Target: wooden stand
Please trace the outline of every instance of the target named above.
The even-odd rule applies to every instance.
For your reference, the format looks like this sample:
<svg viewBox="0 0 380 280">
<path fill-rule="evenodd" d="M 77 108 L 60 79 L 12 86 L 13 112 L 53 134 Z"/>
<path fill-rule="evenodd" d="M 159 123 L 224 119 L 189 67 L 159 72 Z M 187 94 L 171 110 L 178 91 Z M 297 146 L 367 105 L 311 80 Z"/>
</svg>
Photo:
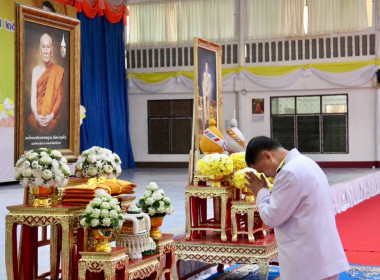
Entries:
<svg viewBox="0 0 380 280">
<path fill-rule="evenodd" d="M 110 253 L 104 252 L 97 252 L 93 251 L 85 252 L 79 252 L 81 258 L 79 261 L 79 269 L 78 273 L 79 275 L 78 279 L 80 280 L 91 279 L 92 274 L 98 274 L 100 277 L 100 279 L 109 280 L 121 280 L 128 279 L 128 274 L 127 270 L 128 262 L 128 257 L 126 254 L 127 248 L 112 248 L 112 251 Z M 117 274 L 118 270 L 121 272 Z"/>
<path fill-rule="evenodd" d="M 221 233 L 220 241 L 227 241 L 226 231 L 230 228 L 230 203 L 233 196 L 233 188 L 229 187 L 215 187 L 203 186 L 205 187 L 187 186 L 185 196 L 186 218 L 186 239 L 190 241 L 192 231 L 216 231 Z M 213 198 L 217 205 L 214 205 L 214 219 L 211 221 L 207 219 L 207 203 L 203 203 L 202 199 L 207 199 L 209 198 Z"/>
<path fill-rule="evenodd" d="M 268 277 L 269 263 L 276 259 L 278 257 L 277 244 L 273 234 L 269 234 L 263 239 L 258 239 L 251 244 L 247 239 L 240 239 L 236 242 L 222 242 L 217 234 L 211 232 L 199 240 L 195 240 L 187 241 L 184 236 L 175 240 L 176 262 L 180 260 L 192 260 L 212 264 L 229 264 L 233 263 L 246 264 L 251 264 L 255 263 L 259 265 L 260 273 L 260 280 L 266 280 Z M 177 271 L 178 279 L 180 279 L 180 273 L 178 263 L 177 264 Z"/>
<path fill-rule="evenodd" d="M 73 258 L 74 236 L 74 225 L 78 220 L 83 211 L 83 207 L 55 205 L 45 208 L 34 207 L 28 204 L 9 206 L 7 208 L 9 212 L 6 217 L 6 263 L 8 280 L 19 279 L 23 276 L 23 279 L 33 279 L 37 278 L 38 262 L 38 227 L 52 226 L 52 234 L 50 242 L 51 268 L 51 273 L 52 279 L 58 279 L 60 252 L 62 252 L 61 257 L 61 275 L 63 280 L 70 280 L 74 279 L 74 270 L 75 266 Z M 24 243 L 21 250 L 21 256 L 18 257 L 17 234 L 17 226 L 20 224 L 25 226 L 21 238 Z M 23 264 L 22 269 L 19 274 L 18 265 L 18 259 Z"/>
<path fill-rule="evenodd" d="M 157 245 L 157 251 L 160 255 L 160 265 L 162 269 L 159 279 L 162 279 L 169 280 L 173 279 L 173 272 L 175 260 L 175 245 L 173 239 L 173 234 L 167 234 L 163 233 L 161 238 L 157 240 L 155 240 Z"/>
</svg>

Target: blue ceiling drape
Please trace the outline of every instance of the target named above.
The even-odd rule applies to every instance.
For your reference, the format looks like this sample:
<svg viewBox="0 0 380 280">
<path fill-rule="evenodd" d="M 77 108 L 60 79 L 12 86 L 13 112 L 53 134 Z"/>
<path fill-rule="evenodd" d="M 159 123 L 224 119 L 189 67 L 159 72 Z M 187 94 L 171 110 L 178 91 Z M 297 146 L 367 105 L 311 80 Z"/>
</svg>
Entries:
<svg viewBox="0 0 380 280">
<path fill-rule="evenodd" d="M 126 74 L 125 66 L 123 34 L 124 26 L 123 21 L 113 24 L 109 23 L 105 17 L 96 17 L 92 19 L 87 18 L 83 13 L 78 13 L 78 18 L 81 22 L 81 104 L 85 106 L 86 110 L 86 117 L 81 125 L 80 138 L 80 147 L 82 151 L 95 146 L 107 148 L 119 155 L 122 161 L 122 169 L 137 167 L 135 165 L 129 134 L 129 115 Z"/>
</svg>

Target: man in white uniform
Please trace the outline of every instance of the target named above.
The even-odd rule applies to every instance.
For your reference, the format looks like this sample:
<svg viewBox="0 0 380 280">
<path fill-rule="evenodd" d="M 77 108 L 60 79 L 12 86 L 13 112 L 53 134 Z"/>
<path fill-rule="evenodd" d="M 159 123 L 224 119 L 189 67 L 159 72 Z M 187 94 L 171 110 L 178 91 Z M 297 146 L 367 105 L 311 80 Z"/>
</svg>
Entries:
<svg viewBox="0 0 380 280">
<path fill-rule="evenodd" d="M 266 181 L 262 176 L 261 180 L 252 173 L 247 173 L 247 187 L 253 191 L 261 218 L 268 225 L 274 228 L 279 252 L 280 276 L 282 280 L 305 280 L 338 279 L 340 273 L 350 268 L 349 267 L 336 226 L 334 209 L 328 181 L 323 171 L 313 160 L 299 153 L 298 149 L 287 150 L 274 140 L 264 136 L 260 136 L 252 139 L 248 144 L 246 151 L 246 162 L 249 167 L 253 168 L 269 177 L 275 178 L 272 193 L 268 190 Z"/>
</svg>

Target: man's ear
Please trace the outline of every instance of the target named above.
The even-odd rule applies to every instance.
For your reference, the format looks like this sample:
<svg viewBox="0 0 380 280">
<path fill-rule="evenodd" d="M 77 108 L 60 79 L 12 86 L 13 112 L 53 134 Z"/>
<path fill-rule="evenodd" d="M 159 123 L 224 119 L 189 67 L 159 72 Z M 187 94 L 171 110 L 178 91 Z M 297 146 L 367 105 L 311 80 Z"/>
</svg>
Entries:
<svg viewBox="0 0 380 280">
<path fill-rule="evenodd" d="M 265 150 L 261 152 L 261 155 L 263 159 L 267 160 L 271 160 L 272 156 L 272 154 L 268 151 Z"/>
</svg>

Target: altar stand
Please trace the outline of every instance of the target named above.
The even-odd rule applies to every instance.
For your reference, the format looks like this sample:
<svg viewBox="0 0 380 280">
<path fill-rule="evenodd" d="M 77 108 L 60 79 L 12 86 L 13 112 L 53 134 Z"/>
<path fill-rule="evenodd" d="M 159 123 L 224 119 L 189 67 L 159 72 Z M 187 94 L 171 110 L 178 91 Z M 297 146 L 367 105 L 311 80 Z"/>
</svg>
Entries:
<svg viewBox="0 0 380 280">
<path fill-rule="evenodd" d="M 278 258 L 278 249 L 274 234 L 270 233 L 262 239 L 257 239 L 253 242 L 249 242 L 248 238 L 238 238 L 236 242 L 228 241 L 222 242 L 219 235 L 214 232 L 207 232 L 207 234 L 200 239 L 186 240 L 185 236 L 180 237 L 175 239 L 175 252 L 176 258 L 178 279 L 181 280 L 178 260 L 191 260 L 211 264 L 258 264 L 260 272 L 260 280 L 268 280 L 269 263 Z"/>
</svg>

